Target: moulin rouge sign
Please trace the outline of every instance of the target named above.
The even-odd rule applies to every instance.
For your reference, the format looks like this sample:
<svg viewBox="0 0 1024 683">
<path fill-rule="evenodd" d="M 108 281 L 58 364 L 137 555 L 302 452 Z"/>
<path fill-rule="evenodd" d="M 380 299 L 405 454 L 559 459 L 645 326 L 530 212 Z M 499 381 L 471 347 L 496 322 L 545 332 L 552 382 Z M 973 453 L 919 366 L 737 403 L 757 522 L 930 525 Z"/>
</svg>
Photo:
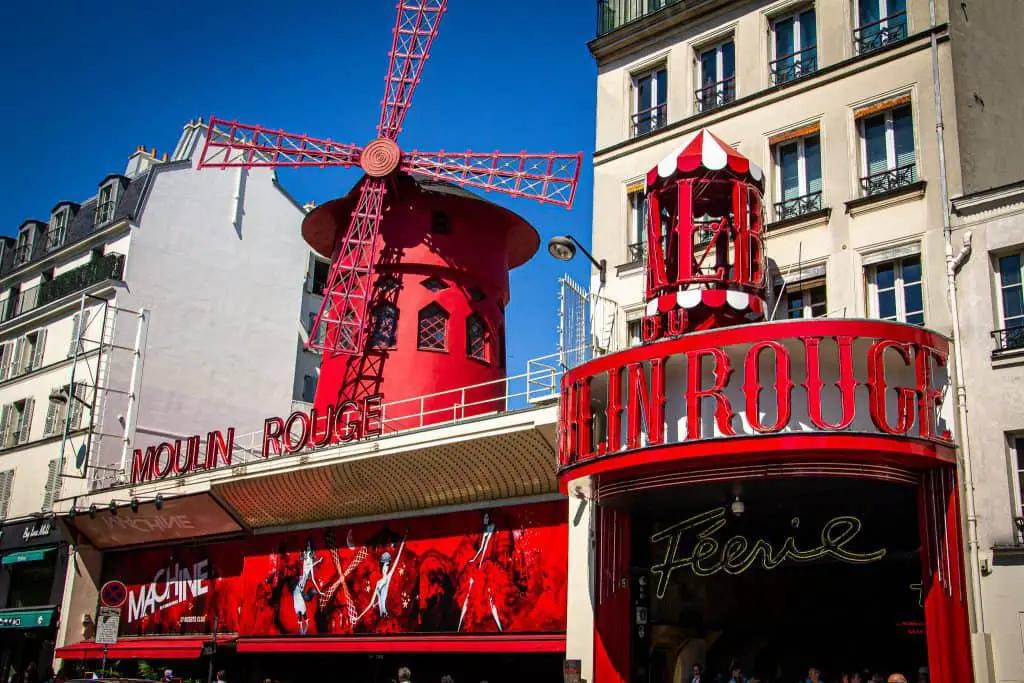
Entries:
<svg viewBox="0 0 1024 683">
<path fill-rule="evenodd" d="M 696 334 L 639 347 L 596 359 L 569 372 L 563 377 L 559 444 L 560 464 L 563 468 L 607 455 L 670 443 L 784 432 L 860 432 L 917 438 L 948 445 L 952 439 L 940 416 L 946 382 L 947 343 L 943 337 L 919 328 L 881 321 L 823 320 L 763 323 Z"/>
<path fill-rule="evenodd" d="M 380 435 L 383 429 L 382 395 L 376 394 L 357 401 L 345 401 L 320 413 L 315 409 L 294 412 L 286 418 L 272 416 L 264 421 L 261 452 L 263 458 L 285 454 L 294 454 L 306 449 L 323 447 L 333 443 L 342 443 Z M 137 483 L 193 473 L 231 465 L 234 449 L 235 427 L 221 431 L 210 431 L 204 439 L 201 435 L 165 442 L 143 449 L 134 449 L 130 482 Z"/>
</svg>

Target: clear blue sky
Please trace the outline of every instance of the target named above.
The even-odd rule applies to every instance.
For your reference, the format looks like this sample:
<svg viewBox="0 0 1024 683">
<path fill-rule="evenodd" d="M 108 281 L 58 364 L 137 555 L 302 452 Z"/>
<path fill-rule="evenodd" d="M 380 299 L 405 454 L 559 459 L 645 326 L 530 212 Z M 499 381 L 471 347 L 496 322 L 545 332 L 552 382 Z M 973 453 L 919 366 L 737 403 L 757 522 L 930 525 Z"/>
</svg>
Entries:
<svg viewBox="0 0 1024 683">
<path fill-rule="evenodd" d="M 46 218 L 55 202 L 90 197 L 106 173 L 123 171 L 128 154 L 140 144 L 170 153 L 187 119 L 211 115 L 365 145 L 374 135 L 395 14 L 393 0 L 295 0 L 287 3 L 264 0 L 167 0 L 90 2 L 59 0 L 52 2 L 8 2 L 0 10 L 0 80 L 3 97 L 0 123 L 8 138 L 2 149 L 3 199 L 0 208 L 3 234 L 13 234 L 25 218 Z M 487 197 L 520 213 L 541 231 L 542 247 L 533 260 L 513 273 L 509 325 L 509 372 L 520 372 L 528 358 L 555 351 L 557 317 L 557 277 L 566 269 L 581 282 L 589 273 L 580 255 L 572 265 L 552 261 L 543 245 L 551 235 L 571 232 L 589 245 L 591 210 L 596 68 L 585 44 L 595 33 L 594 0 L 451 0 L 399 141 L 403 148 L 586 152 L 573 211 L 491 193 Z M 359 176 L 354 170 L 282 170 L 282 184 L 300 201 L 323 202 L 346 192 Z"/>
</svg>

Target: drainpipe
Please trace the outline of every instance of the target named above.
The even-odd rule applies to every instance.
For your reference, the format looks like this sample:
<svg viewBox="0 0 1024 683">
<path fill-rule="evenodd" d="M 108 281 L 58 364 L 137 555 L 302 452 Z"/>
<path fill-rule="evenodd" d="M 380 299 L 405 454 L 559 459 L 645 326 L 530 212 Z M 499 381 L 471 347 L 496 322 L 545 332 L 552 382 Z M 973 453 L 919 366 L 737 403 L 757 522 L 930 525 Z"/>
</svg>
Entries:
<svg viewBox="0 0 1024 683">
<path fill-rule="evenodd" d="M 964 233 L 964 242 L 959 252 L 954 256 L 951 229 L 944 140 L 944 129 L 940 88 L 940 74 L 937 41 L 935 30 L 937 25 L 935 0 L 929 0 L 930 26 L 930 50 L 932 63 L 934 106 L 936 114 L 936 133 L 939 163 L 940 188 L 946 271 L 948 304 L 950 309 L 952 331 L 957 424 L 960 437 L 960 456 L 966 512 L 968 553 L 970 568 L 974 623 L 973 633 L 985 633 L 984 612 L 982 602 L 980 571 L 981 566 L 972 460 L 967 417 L 966 389 L 964 385 L 963 358 L 956 287 L 956 274 L 971 252 L 970 231 Z"/>
</svg>

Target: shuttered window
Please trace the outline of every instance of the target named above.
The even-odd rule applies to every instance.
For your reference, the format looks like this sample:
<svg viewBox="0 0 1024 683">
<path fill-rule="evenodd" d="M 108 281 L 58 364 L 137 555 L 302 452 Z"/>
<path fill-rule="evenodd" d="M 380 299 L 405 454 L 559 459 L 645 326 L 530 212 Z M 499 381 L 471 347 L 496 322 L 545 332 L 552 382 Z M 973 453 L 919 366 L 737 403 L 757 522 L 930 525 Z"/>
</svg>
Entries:
<svg viewBox="0 0 1024 683">
<path fill-rule="evenodd" d="M 0 380 L 7 379 L 11 372 L 11 367 L 13 359 L 14 348 L 15 344 L 12 342 L 2 344 L 2 350 L 0 350 Z"/>
<path fill-rule="evenodd" d="M 73 321 L 72 334 L 69 341 L 68 358 L 76 354 L 76 347 L 79 354 L 85 351 L 83 339 L 86 330 L 88 326 L 89 314 L 87 310 L 73 316 Z"/>
<path fill-rule="evenodd" d="M 10 502 L 13 491 L 13 486 L 14 470 L 0 471 L 0 519 L 6 519 L 8 514 Z"/>
<path fill-rule="evenodd" d="M 47 482 L 44 491 L 43 511 L 52 511 L 54 502 L 60 498 L 62 484 L 62 480 L 59 469 L 59 459 L 51 459 L 48 464 Z"/>
<path fill-rule="evenodd" d="M 31 427 L 34 405 L 34 399 L 27 398 L 14 404 L 14 410 L 16 414 L 16 418 L 14 418 L 13 445 L 19 445 L 28 442 L 30 437 Z"/>
</svg>

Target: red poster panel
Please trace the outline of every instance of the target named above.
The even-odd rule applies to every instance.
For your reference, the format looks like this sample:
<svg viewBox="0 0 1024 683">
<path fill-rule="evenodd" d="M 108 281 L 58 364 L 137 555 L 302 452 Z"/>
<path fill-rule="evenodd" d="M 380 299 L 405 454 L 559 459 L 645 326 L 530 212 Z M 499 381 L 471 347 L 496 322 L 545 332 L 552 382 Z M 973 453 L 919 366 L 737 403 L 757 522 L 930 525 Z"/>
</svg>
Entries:
<svg viewBox="0 0 1024 683">
<path fill-rule="evenodd" d="M 522 633 L 564 632 L 566 619 L 567 503 L 559 502 L 483 510 L 300 531 L 199 546 L 178 546 L 110 554 L 104 564 L 105 581 L 122 581 L 128 590 L 121 617 L 121 635 L 207 633 L 214 628 L 244 636 L 517 632 Z"/>
</svg>

